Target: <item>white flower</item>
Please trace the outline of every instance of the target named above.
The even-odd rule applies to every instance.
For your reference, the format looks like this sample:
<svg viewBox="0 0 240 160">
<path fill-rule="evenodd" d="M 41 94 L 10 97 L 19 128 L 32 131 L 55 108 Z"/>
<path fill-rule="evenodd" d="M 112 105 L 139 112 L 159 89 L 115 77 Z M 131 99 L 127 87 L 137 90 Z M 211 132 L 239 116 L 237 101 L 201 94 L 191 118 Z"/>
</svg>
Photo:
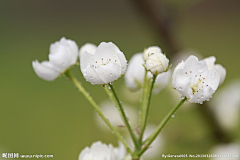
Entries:
<svg viewBox="0 0 240 160">
<path fill-rule="evenodd" d="M 219 155 L 219 157 L 215 157 L 211 158 L 211 160 L 238 160 L 240 155 L 240 145 L 237 143 L 230 143 L 228 144 L 223 144 L 217 145 L 212 148 L 210 152 L 210 154 Z M 220 157 L 221 156 L 226 156 L 224 157 Z M 237 155 L 238 157 L 238 158 L 236 157 Z"/>
<path fill-rule="evenodd" d="M 212 57 L 209 57 L 202 60 L 205 60 L 208 66 L 209 70 L 213 68 L 214 67 L 216 67 L 220 74 L 220 84 L 222 84 L 225 79 L 226 75 L 226 70 L 222 65 L 218 64 L 215 65 L 216 58 L 214 56 L 210 56 Z"/>
<path fill-rule="evenodd" d="M 117 109 L 111 101 L 103 101 L 105 102 L 101 102 L 100 105 L 99 105 L 103 113 L 115 128 L 117 128 L 117 127 L 122 129 L 123 126 L 125 126 L 119 113 Z M 132 107 L 125 105 L 124 104 L 124 109 L 131 125 L 133 127 L 135 127 L 136 126 L 138 122 L 138 118 L 137 111 Z M 109 128 L 99 115 L 96 112 L 94 115 L 96 123 L 97 123 L 100 129 L 104 129 L 105 131 L 109 129 Z M 126 126 L 125 128 L 127 129 Z"/>
<path fill-rule="evenodd" d="M 142 55 L 142 53 L 138 53 L 134 55 L 133 56 L 130 60 L 129 63 L 125 76 L 124 75 L 126 85 L 129 89 L 134 90 L 132 91 L 139 89 L 143 86 L 145 71 L 146 73 L 144 66 L 143 68 L 144 61 Z M 167 85 L 171 74 L 171 73 L 170 69 L 168 72 L 164 72 L 160 74 L 159 73 L 156 79 L 153 92 L 156 93 L 157 93 Z M 152 75 L 149 71 L 147 77 L 148 80 L 152 78 Z"/>
<path fill-rule="evenodd" d="M 81 59 L 81 55 L 86 51 L 91 54 L 94 55 L 96 51 L 97 47 L 95 44 L 89 43 L 84 44 L 80 49 L 79 52 L 79 56 Z"/>
<path fill-rule="evenodd" d="M 152 46 L 154 47 L 150 47 L 144 51 L 143 56 L 144 60 L 146 61 L 145 66 L 147 70 L 151 72 L 151 73 L 156 75 L 160 73 L 165 72 L 167 70 L 169 61 L 166 57 L 162 52 L 160 48 L 156 46 Z"/>
<path fill-rule="evenodd" d="M 124 55 L 119 49 L 116 45 L 111 42 L 105 43 L 107 42 L 102 42 L 97 48 L 94 54 L 88 51 L 90 50 L 86 49 L 85 52 L 81 55 L 80 62 L 80 67 L 83 74 L 84 78 L 92 84 L 106 84 L 112 82 L 117 79 L 124 74 L 127 66 L 127 62 L 125 57 Z"/>
<path fill-rule="evenodd" d="M 183 61 L 177 65 L 177 66 L 174 71 L 172 84 L 175 89 L 179 91 L 182 95 L 187 97 L 189 102 L 194 103 L 201 103 L 204 101 L 209 100 L 218 87 L 220 80 L 220 74 L 218 70 L 214 66 L 213 68 L 209 70 L 207 64 L 205 60 L 199 61 L 198 62 L 198 58 L 194 56 L 190 56 L 185 62 Z"/>
<path fill-rule="evenodd" d="M 70 40 L 63 37 L 58 41 L 50 45 L 50 48 L 49 61 L 44 61 L 40 63 L 39 64 L 38 60 L 33 61 L 32 64 L 34 70 L 37 75 L 41 78 L 48 81 L 51 81 L 57 78 L 60 74 L 65 72 L 70 66 L 76 63 L 78 55 L 78 47 L 75 41 Z"/>
<path fill-rule="evenodd" d="M 211 104 L 210 108 L 212 109 L 219 123 L 222 127 L 224 129 L 227 131 L 231 131 L 236 130 L 239 124 L 239 120 L 240 100 L 240 81 L 238 80 L 231 83 L 217 92 L 213 99 L 212 99 L 210 104 Z"/>
<path fill-rule="evenodd" d="M 121 144 L 119 148 L 113 148 L 113 147 L 110 143 L 107 147 L 107 145 L 102 143 L 103 142 L 98 141 L 93 143 L 90 148 L 88 147 L 87 146 L 84 150 L 83 149 L 79 155 L 78 160 L 120 160 L 124 158 L 126 153 L 124 146 L 122 145 Z"/>
</svg>

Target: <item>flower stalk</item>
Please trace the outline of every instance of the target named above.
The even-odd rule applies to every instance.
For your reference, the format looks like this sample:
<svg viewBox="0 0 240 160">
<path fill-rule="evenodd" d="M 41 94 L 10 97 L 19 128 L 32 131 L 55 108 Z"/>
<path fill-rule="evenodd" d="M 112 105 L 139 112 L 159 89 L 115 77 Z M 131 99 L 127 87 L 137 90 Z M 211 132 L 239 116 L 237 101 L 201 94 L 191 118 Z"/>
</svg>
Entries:
<svg viewBox="0 0 240 160">
<path fill-rule="evenodd" d="M 104 115 L 102 111 L 101 111 L 99 107 L 89 94 L 83 87 L 81 84 L 74 76 L 70 71 L 71 70 L 67 70 L 65 73 L 65 74 L 74 84 L 81 92 L 85 97 L 92 105 L 95 109 L 99 115 L 109 127 L 111 130 L 123 144 L 128 152 L 129 153 L 132 155 L 133 155 L 133 152 L 132 151 L 128 146 L 120 134 L 112 125 L 109 121 Z"/>
<path fill-rule="evenodd" d="M 150 90 L 148 89 L 147 76 L 147 71 L 146 71 L 144 80 L 144 84 L 142 101 L 142 105 L 141 110 L 142 108 L 141 115 L 141 127 L 140 125 L 141 130 L 140 137 L 139 136 L 139 140 L 142 144 L 142 140 L 145 128 L 146 128 L 147 120 L 149 109 L 150 103 L 152 92 L 156 78 L 156 75 L 153 75 L 153 77 L 151 85 Z"/>
<path fill-rule="evenodd" d="M 108 84 L 111 89 L 113 94 L 115 98 L 119 109 L 120 109 L 121 115 L 123 118 L 124 123 L 126 126 L 129 132 L 134 144 L 137 149 L 139 145 L 137 139 L 136 135 L 134 134 L 132 129 L 130 125 L 127 117 L 122 106 L 121 102 L 120 102 L 118 97 L 112 84 L 110 83 Z"/>
</svg>

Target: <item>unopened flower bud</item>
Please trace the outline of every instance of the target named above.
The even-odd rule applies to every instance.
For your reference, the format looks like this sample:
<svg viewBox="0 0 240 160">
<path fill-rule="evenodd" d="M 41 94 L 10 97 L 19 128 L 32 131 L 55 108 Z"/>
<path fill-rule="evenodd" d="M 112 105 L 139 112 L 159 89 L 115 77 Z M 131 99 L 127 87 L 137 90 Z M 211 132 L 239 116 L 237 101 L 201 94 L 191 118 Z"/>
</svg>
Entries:
<svg viewBox="0 0 240 160">
<path fill-rule="evenodd" d="M 145 66 L 147 70 L 151 72 L 153 74 L 158 75 L 158 74 L 166 71 L 168 67 L 169 61 L 167 57 L 166 59 L 166 56 L 160 52 L 155 52 L 157 53 L 151 53 L 148 57 L 146 61 L 146 62 Z"/>
</svg>

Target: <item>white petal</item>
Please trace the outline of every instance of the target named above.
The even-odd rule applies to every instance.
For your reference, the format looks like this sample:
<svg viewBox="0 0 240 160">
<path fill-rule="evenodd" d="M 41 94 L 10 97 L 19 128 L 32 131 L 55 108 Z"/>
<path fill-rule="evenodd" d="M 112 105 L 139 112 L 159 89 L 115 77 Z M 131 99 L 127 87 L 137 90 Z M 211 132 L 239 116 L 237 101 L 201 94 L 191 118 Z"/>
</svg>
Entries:
<svg viewBox="0 0 240 160">
<path fill-rule="evenodd" d="M 90 66 L 94 67 L 96 67 L 91 65 L 95 64 L 94 61 L 95 63 L 94 59 L 94 56 L 89 53 L 86 51 L 82 54 L 80 61 L 80 68 L 83 74 L 84 75 L 85 75 L 88 67 Z"/>
<path fill-rule="evenodd" d="M 99 65 L 98 72 L 99 77 L 106 83 L 103 84 L 106 84 L 114 81 L 118 79 L 121 75 L 121 71 L 120 67 L 121 68 L 119 64 L 112 62 L 107 63 L 109 64 L 103 65 Z"/>
<path fill-rule="evenodd" d="M 220 74 L 220 83 L 221 85 L 224 81 L 226 76 L 226 70 L 222 65 L 218 64 L 215 65 L 215 66 L 219 72 Z"/>
<path fill-rule="evenodd" d="M 188 76 L 182 75 L 181 72 L 183 71 L 179 70 L 176 73 L 176 75 L 173 81 L 173 84 L 172 84 L 174 88 L 176 88 L 178 91 L 179 92 L 184 96 L 188 97 L 189 99 L 192 95 L 192 90 L 190 86 L 190 77 Z M 181 73 L 178 73 L 179 72 Z"/>
<path fill-rule="evenodd" d="M 198 61 L 198 58 L 194 56 L 191 56 L 186 60 L 185 65 L 183 70 L 183 74 L 186 74 L 187 71 L 187 74 L 191 74 L 191 72 L 195 74 L 193 75 L 201 75 L 206 72 L 208 71 L 208 69 L 207 65 L 205 61 Z"/>
<path fill-rule="evenodd" d="M 214 56 L 210 56 L 212 57 L 209 57 L 202 60 L 205 60 L 208 66 L 208 68 L 209 70 L 213 68 L 215 64 L 216 58 Z"/>
<path fill-rule="evenodd" d="M 62 38 L 61 38 L 60 42 L 62 43 L 66 43 L 69 48 L 69 49 L 72 51 L 68 53 L 72 54 L 70 56 L 71 60 L 70 63 L 71 65 L 75 63 L 76 63 L 78 55 L 78 46 L 76 42 L 72 40 L 68 39 L 64 39 L 66 38 L 64 37 Z"/>
<path fill-rule="evenodd" d="M 59 76 L 60 72 L 59 72 L 55 69 L 54 65 L 53 65 L 49 62 L 48 61 L 44 61 L 40 63 L 39 64 L 38 60 L 36 60 L 32 62 L 32 65 L 35 72 L 39 77 L 47 81 L 52 81 L 54 80 Z"/>
<path fill-rule="evenodd" d="M 81 57 L 84 52 L 87 51 L 89 54 L 94 55 L 96 51 L 97 47 L 97 46 L 91 43 L 87 43 L 83 45 L 80 49 L 79 53 L 79 57 Z"/>
<path fill-rule="evenodd" d="M 95 70 L 92 66 L 90 66 L 86 68 L 86 71 L 83 75 L 86 80 L 87 81 L 94 85 L 97 84 L 106 84 L 99 76 Z"/>
<path fill-rule="evenodd" d="M 162 53 L 161 47 L 160 49 L 158 46 L 152 46 L 148 47 L 148 48 L 144 50 L 143 55 L 143 60 L 146 61 L 148 57 L 151 53 Z"/>
<path fill-rule="evenodd" d="M 134 55 L 133 56 L 130 60 L 128 66 L 125 76 L 124 75 L 126 85 L 129 89 L 134 90 L 139 89 L 137 88 L 141 86 L 138 86 L 138 84 L 144 85 L 143 84 L 145 72 L 145 68 L 143 66 L 144 62 L 142 57 L 142 53 L 138 53 Z"/>
<path fill-rule="evenodd" d="M 169 61 L 167 57 L 165 55 L 161 53 L 162 54 L 159 53 L 157 54 L 156 55 L 162 64 L 164 68 L 165 72 L 168 67 Z"/>
</svg>

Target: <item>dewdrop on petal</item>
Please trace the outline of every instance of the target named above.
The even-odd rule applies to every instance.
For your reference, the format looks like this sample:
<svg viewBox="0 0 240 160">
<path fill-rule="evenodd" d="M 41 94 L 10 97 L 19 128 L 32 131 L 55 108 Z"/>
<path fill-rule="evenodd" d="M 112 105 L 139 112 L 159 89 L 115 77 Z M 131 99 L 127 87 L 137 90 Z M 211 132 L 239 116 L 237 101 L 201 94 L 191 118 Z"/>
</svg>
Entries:
<svg viewBox="0 0 240 160">
<path fill-rule="evenodd" d="M 56 79 L 59 75 L 63 73 L 72 65 L 76 63 L 78 55 L 78 47 L 75 41 L 70 40 L 63 37 L 58 41 L 50 45 L 50 48 L 49 61 L 44 61 L 40 63 L 39 62 L 38 60 L 33 61 L 32 64 L 33 68 L 35 72 L 38 76 L 39 77 L 47 81 L 52 81 Z"/>
<path fill-rule="evenodd" d="M 80 58 L 80 68 L 83 74 L 84 78 L 92 84 L 94 85 L 97 84 L 107 84 L 116 80 L 120 77 L 125 73 L 127 67 L 127 63 L 126 59 L 124 55 L 119 49 L 116 45 L 111 42 L 105 43 L 107 42 L 103 42 L 99 44 L 99 45 L 96 49 L 95 53 L 91 53 L 87 50 L 84 51 Z"/>
</svg>

